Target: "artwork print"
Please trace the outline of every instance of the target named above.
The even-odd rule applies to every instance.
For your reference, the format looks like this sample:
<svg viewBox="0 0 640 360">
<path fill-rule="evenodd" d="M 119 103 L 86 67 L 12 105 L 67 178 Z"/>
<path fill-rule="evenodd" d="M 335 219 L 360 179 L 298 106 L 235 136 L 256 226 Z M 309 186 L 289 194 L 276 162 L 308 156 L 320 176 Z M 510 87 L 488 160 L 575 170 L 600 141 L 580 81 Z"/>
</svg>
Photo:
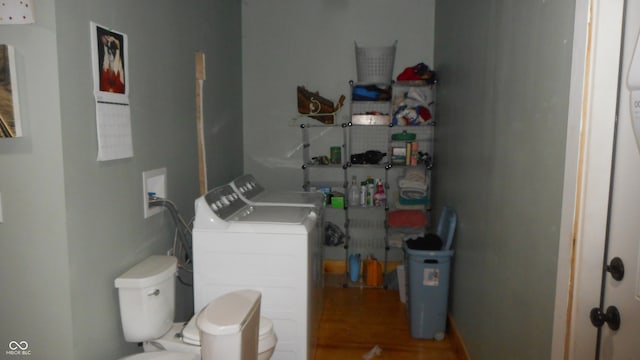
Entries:
<svg viewBox="0 0 640 360">
<path fill-rule="evenodd" d="M 95 40 L 97 56 L 97 66 L 98 76 L 99 91 L 108 93 L 127 94 L 127 86 L 125 66 L 126 56 L 126 39 L 124 35 L 96 25 Z"/>
<path fill-rule="evenodd" d="M 0 138 L 10 138 L 22 136 L 20 120 L 15 63 L 13 46 L 7 45 L 0 45 Z"/>
</svg>

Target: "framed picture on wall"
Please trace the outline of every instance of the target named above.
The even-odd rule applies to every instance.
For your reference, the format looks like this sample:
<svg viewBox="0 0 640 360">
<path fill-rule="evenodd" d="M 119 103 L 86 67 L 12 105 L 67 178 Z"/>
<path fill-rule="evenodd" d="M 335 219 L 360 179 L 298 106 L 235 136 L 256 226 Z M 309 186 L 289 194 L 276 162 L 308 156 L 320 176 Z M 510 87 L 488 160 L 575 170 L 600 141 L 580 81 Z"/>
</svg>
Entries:
<svg viewBox="0 0 640 360">
<path fill-rule="evenodd" d="M 92 55 L 92 66 L 94 78 L 94 91 L 97 96 L 106 101 L 124 102 L 128 97 L 129 92 L 128 69 L 128 43 L 126 34 L 121 33 L 95 23 L 91 21 Z"/>
<path fill-rule="evenodd" d="M 15 66 L 15 59 L 14 48 L 10 45 L 4 44 L 0 46 L 0 138 L 10 138 L 23 136 L 22 135 L 17 86 L 17 76 Z"/>
</svg>

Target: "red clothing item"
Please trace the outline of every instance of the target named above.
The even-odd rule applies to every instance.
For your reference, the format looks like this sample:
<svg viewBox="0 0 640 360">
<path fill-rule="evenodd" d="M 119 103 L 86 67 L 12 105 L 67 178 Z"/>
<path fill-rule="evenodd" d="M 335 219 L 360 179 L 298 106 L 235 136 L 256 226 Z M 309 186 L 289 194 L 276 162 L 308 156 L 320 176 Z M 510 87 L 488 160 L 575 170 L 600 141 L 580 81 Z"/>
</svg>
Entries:
<svg viewBox="0 0 640 360">
<path fill-rule="evenodd" d="M 417 108 L 419 109 L 418 110 L 420 118 L 422 118 L 424 122 L 425 122 L 432 119 L 431 113 L 428 108 L 421 106 Z"/>
<path fill-rule="evenodd" d="M 100 91 L 125 94 L 125 87 L 124 83 L 120 79 L 120 72 L 114 72 L 110 70 L 102 70 L 100 78 Z"/>
<path fill-rule="evenodd" d="M 409 68 L 405 68 L 397 77 L 397 81 L 406 81 L 419 80 L 421 79 L 421 75 L 415 72 L 413 67 L 407 67 Z"/>
<path fill-rule="evenodd" d="M 424 80 L 427 84 L 431 84 L 435 83 L 436 79 L 436 73 L 430 69 L 425 63 L 420 63 L 410 67 L 405 68 L 397 77 L 397 81 L 409 81 Z"/>
</svg>

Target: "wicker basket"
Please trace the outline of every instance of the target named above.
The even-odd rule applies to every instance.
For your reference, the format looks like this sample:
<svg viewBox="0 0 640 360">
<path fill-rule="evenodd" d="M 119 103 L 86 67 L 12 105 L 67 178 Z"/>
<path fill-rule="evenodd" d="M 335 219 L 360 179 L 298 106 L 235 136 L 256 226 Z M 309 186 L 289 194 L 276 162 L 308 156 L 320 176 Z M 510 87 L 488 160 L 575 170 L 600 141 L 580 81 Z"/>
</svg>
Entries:
<svg viewBox="0 0 640 360">
<path fill-rule="evenodd" d="M 397 40 L 392 46 L 380 47 L 362 47 L 355 43 L 357 74 L 358 83 L 387 84 L 392 81 L 393 71 Z"/>
</svg>

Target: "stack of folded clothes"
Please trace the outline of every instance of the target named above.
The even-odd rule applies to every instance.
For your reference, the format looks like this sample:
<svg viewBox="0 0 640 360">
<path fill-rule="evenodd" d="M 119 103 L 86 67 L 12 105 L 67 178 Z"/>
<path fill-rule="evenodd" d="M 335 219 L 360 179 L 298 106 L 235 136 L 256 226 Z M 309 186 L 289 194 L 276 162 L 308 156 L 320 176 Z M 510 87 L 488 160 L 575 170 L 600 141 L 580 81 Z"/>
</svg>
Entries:
<svg viewBox="0 0 640 360">
<path fill-rule="evenodd" d="M 405 240 L 409 237 L 424 234 L 424 230 L 428 224 L 427 218 L 424 212 L 420 210 L 397 209 L 388 212 L 387 222 L 390 228 L 397 229 L 388 236 L 388 246 L 400 248 Z"/>
<path fill-rule="evenodd" d="M 426 204 L 428 200 L 429 181 L 423 170 L 415 168 L 407 168 L 404 177 L 399 179 L 399 205 L 409 205 Z"/>
</svg>

